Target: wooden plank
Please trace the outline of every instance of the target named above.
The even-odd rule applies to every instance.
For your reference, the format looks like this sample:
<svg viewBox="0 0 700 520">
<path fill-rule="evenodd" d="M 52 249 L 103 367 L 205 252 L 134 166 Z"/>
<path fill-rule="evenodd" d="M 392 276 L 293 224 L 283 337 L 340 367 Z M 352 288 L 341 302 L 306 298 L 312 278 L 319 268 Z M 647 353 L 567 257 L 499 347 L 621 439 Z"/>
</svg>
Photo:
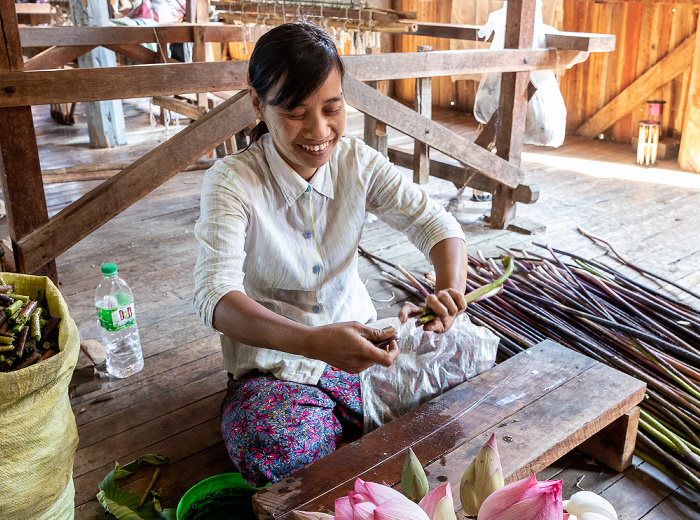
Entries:
<svg viewBox="0 0 700 520">
<path fill-rule="evenodd" d="M 225 90 L 239 90 L 247 88 L 247 61 L 227 61 L 212 63 L 181 63 L 109 68 L 44 71 L 33 71 L 21 74 L 0 72 L 0 84 L 7 86 L 0 93 L 0 107 L 117 99 L 171 95 L 189 92 L 211 92 Z M 532 50 L 510 50 L 500 51 L 476 50 L 353 56 L 343 56 L 349 72 L 361 81 L 420 77 L 506 70 L 533 70 L 573 64 L 586 58 L 587 53 L 574 51 Z"/>
<path fill-rule="evenodd" d="M 496 155 L 519 168 L 527 113 L 529 78 L 529 72 L 508 72 L 501 74 L 500 94 L 498 110 L 498 123 L 496 133 Z M 535 11 L 535 2 L 519 0 L 510 0 L 507 5 L 506 31 L 504 45 L 506 49 L 520 48 L 518 49 L 531 48 L 533 44 Z M 515 220 L 516 204 L 512 196 L 512 190 L 499 185 L 493 193 L 489 224 L 496 229 L 505 229 Z"/>
<path fill-rule="evenodd" d="M 474 170 L 470 173 L 465 167 L 456 162 L 451 163 L 436 159 L 430 159 L 430 175 L 442 179 L 452 182 L 457 188 L 461 188 L 465 185 L 474 189 L 491 193 L 495 190 L 499 183 L 480 172 Z M 534 204 L 539 198 L 540 191 L 536 185 L 519 184 L 513 191 L 513 200 L 525 204 Z M 390 145 L 388 149 L 388 156 L 391 162 L 398 166 L 410 169 L 413 167 L 413 153 Z"/>
<path fill-rule="evenodd" d="M 19 31 L 23 47 L 45 47 L 58 46 L 128 44 L 157 43 L 158 39 L 153 27 L 21 27 Z M 205 40 L 209 42 L 218 42 L 241 41 L 242 36 L 241 27 L 223 24 L 205 24 Z M 158 26 L 158 30 L 163 32 L 167 41 L 171 43 L 192 42 L 192 24 L 184 24 Z"/>
<path fill-rule="evenodd" d="M 693 49 L 695 45 L 696 32 L 681 44 L 654 65 L 580 127 L 576 130 L 579 135 L 591 138 L 595 137 L 626 115 L 632 112 L 639 104 L 648 99 L 649 95 L 662 86 L 671 81 L 693 62 Z"/>
<path fill-rule="evenodd" d="M 432 483 L 450 481 L 456 486 L 470 460 L 494 431 L 500 436 L 510 436 L 512 442 L 499 442 L 504 474 L 510 481 L 534 473 L 610 423 L 644 398 L 645 384 L 554 343 L 547 341 L 498 365 L 398 419 L 256 494 L 253 500 L 259 519 L 290 519 L 290 509 L 332 512 L 333 502 L 352 488 L 356 478 L 395 485 L 400 479 L 406 450 L 409 446 L 426 466 Z M 589 390 L 596 396 L 590 400 L 580 400 L 581 392 Z"/>
<path fill-rule="evenodd" d="M 55 258 L 83 238 L 137 201 L 230 136 L 246 127 L 256 118 L 246 90 L 226 101 L 150 152 L 121 172 L 93 189 L 90 193 L 61 211 L 49 221 L 17 244 L 20 266 L 29 271 Z"/>
<path fill-rule="evenodd" d="M 92 50 L 95 46 L 86 46 L 62 47 L 55 46 L 45 50 L 25 62 L 24 67 L 24 71 L 55 69 L 59 68 Z"/>
<path fill-rule="evenodd" d="M 0 132 L 0 176 L 7 215 L 10 238 L 13 244 L 16 266 L 20 266 L 19 254 L 15 244 L 48 221 L 48 214 L 41 176 L 41 169 L 32 113 L 30 106 L 0 109 L 0 128 L 13 130 Z M 21 75 L 24 67 L 14 3 L 12 0 L 0 0 L 0 72 L 9 71 L 18 71 Z M 58 279 L 55 262 L 50 259 L 34 265 L 32 269 L 22 272 L 48 275 L 57 285 Z"/>
<path fill-rule="evenodd" d="M 172 97 L 159 97 L 153 97 L 153 104 L 185 116 L 193 120 L 199 119 L 206 111 L 203 107 L 196 106 L 187 102 L 176 99 Z"/>
<path fill-rule="evenodd" d="M 350 76 L 346 76 L 344 83 L 344 91 L 347 103 L 364 113 L 368 114 L 394 128 L 463 163 L 478 169 L 497 181 L 511 188 L 517 187 L 523 177 L 522 172 L 516 167 L 500 159 L 493 154 L 467 141 L 457 134 L 437 123 L 417 114 L 409 108 L 379 93 Z M 428 55 L 433 53 L 422 53 Z"/>
<path fill-rule="evenodd" d="M 422 115 L 428 119 L 432 119 L 432 78 L 416 78 L 414 91 L 415 93 L 414 108 L 417 113 Z M 413 181 L 418 184 L 426 184 L 429 180 L 429 168 L 430 164 L 429 153 L 429 147 L 420 141 L 415 139 L 414 146 Z M 432 51 L 432 46 L 426 45 L 418 46 L 418 52 L 428 52 Z"/>
<path fill-rule="evenodd" d="M 342 56 L 348 73 L 360 81 L 375 80 L 385 80 L 456 75 L 493 72 L 508 72 L 543 69 L 552 69 L 558 66 L 569 68 L 575 64 L 586 60 L 588 52 L 572 50 L 561 51 L 544 49 L 507 49 L 495 51 L 484 49 L 473 49 L 475 50 L 433 51 L 428 53 L 410 52 L 356 56 Z"/>
<path fill-rule="evenodd" d="M 678 163 L 682 169 L 698 173 L 700 173 L 700 30 L 697 30 L 695 37 L 694 56 L 687 104 L 679 154 Z"/>
<path fill-rule="evenodd" d="M 615 35 L 609 34 L 570 32 L 562 32 L 546 35 L 546 47 L 562 50 L 573 50 L 591 52 L 609 52 L 615 50 Z M 415 32 L 406 32 L 405 35 L 464 40 L 471 41 L 489 41 L 480 39 L 477 34 L 480 26 L 473 25 L 432 22 L 417 22 L 418 30 Z"/>
<path fill-rule="evenodd" d="M 110 50 L 135 61 L 142 64 L 150 64 L 161 63 L 162 61 L 160 54 L 141 45 L 137 44 L 112 44 L 103 46 Z M 166 57 L 168 63 L 179 63 L 177 59 Z"/>
<path fill-rule="evenodd" d="M 640 408 L 636 405 L 634 408 L 586 441 L 579 446 L 580 450 L 592 456 L 618 472 L 624 471 L 632 464 L 640 413 Z"/>
</svg>

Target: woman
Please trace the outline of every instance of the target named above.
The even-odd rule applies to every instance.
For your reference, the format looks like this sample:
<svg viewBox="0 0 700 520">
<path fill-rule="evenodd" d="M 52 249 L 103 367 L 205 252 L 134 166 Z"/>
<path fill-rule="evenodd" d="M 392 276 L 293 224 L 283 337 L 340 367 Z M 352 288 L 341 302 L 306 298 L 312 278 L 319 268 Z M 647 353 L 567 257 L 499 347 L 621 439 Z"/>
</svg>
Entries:
<svg viewBox="0 0 700 520">
<path fill-rule="evenodd" d="M 194 229 L 200 244 L 195 276 L 195 305 L 203 322 L 221 333 L 224 364 L 229 373 L 229 390 L 222 406 L 222 433 L 232 459 L 246 480 L 257 486 L 273 482 L 333 451 L 344 434 L 362 431 L 362 406 L 358 373 L 374 364 L 390 366 L 399 353 L 394 340 L 386 351 L 373 345 L 392 336 L 394 330 L 379 330 L 363 325 L 377 317 L 371 299 L 357 272 L 357 252 L 366 210 L 372 212 L 407 237 L 433 261 L 437 279 L 436 293 L 425 301 L 438 317 L 424 329 L 445 332 L 465 308 L 466 252 L 463 231 L 454 219 L 403 176 L 385 157 L 355 138 L 343 137 L 346 115 L 342 86 L 344 68 L 331 37 L 315 26 L 299 22 L 275 27 L 258 40 L 249 62 L 250 95 L 260 121 L 249 149 L 218 161 L 204 176 L 200 218 Z M 422 312 L 422 307 L 407 305 L 398 316 L 403 321 Z"/>
</svg>

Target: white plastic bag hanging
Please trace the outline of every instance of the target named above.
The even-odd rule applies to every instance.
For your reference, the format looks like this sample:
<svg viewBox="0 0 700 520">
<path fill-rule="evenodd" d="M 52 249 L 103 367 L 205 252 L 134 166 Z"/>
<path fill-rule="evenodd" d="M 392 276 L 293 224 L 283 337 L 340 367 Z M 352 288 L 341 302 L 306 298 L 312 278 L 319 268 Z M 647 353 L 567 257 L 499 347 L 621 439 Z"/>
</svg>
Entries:
<svg viewBox="0 0 700 520">
<path fill-rule="evenodd" d="M 472 324 L 467 315 L 462 313 L 455 321 L 450 330 L 442 334 L 424 331 L 422 327 L 416 327 L 416 320 L 410 320 L 395 327 L 400 354 L 391 367 L 375 365 L 360 373 L 360 380 L 363 408 L 365 434 L 403 415 L 429 400 L 460 384 L 470 378 L 494 366 L 499 339 L 488 329 Z"/>
<path fill-rule="evenodd" d="M 524 139 L 524 143 L 546 146 L 558 147 L 563 143 L 566 129 L 566 107 L 556 78 L 552 70 L 536 70 L 530 72 L 530 81 L 537 90 L 528 103 Z M 474 116 L 479 122 L 486 124 L 497 110 L 499 104 L 501 73 L 490 73 L 483 76 L 477 91 L 474 108 Z M 487 38 L 494 34 L 490 50 L 500 50 L 504 48 L 507 6 L 505 1 L 503 8 L 489 14 L 487 22 L 477 33 L 480 38 Z M 535 13 L 533 48 L 546 48 L 546 35 L 559 32 L 554 28 L 544 24 L 542 16 L 542 1 L 538 0 Z"/>
</svg>

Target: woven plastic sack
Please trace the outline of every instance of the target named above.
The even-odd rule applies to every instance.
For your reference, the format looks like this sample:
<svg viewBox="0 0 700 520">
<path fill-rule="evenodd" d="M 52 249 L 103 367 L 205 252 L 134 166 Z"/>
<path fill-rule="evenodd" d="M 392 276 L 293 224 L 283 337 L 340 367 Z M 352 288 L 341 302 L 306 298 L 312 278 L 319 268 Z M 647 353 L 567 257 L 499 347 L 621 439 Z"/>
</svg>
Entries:
<svg viewBox="0 0 700 520">
<path fill-rule="evenodd" d="M 74 491 L 72 473 L 74 455 L 78 440 L 76 422 L 69 403 L 68 386 L 78 358 L 80 343 L 78 330 L 59 291 L 48 278 L 17 274 L 1 273 L 2 281 L 15 284 L 15 292 L 35 298 L 39 289 L 45 290 L 50 314 L 61 318 L 59 326 L 59 353 L 46 360 L 23 369 L 0 374 L 0 481 L 2 488 L 0 495 L 0 520 L 61 520 L 74 518 Z"/>
<path fill-rule="evenodd" d="M 391 367 L 375 365 L 360 373 L 360 381 L 363 404 L 364 430 L 365 434 L 401 416 L 440 394 L 493 367 L 495 361 L 499 340 L 489 329 L 472 324 L 466 314 L 460 314 L 450 330 L 442 334 L 424 331 L 422 327 L 416 327 L 416 320 L 409 320 L 403 324 L 392 323 L 382 320 L 368 325 L 377 329 L 390 324 L 395 327 L 400 354 Z"/>
</svg>

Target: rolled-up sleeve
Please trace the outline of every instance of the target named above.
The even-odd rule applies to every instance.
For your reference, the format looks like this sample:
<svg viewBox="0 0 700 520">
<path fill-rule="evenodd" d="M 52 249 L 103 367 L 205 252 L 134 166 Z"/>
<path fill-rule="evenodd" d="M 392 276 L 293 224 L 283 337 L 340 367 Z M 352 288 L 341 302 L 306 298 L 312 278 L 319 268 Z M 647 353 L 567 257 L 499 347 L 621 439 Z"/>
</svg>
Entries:
<svg viewBox="0 0 700 520">
<path fill-rule="evenodd" d="M 428 258 L 431 250 L 437 243 L 448 238 L 460 238 L 466 241 L 461 227 L 455 218 L 404 175 L 380 153 L 358 142 L 358 159 L 369 174 L 367 192 L 367 210 L 376 215 L 392 228 L 405 234 L 414 245 Z"/>
<path fill-rule="evenodd" d="M 244 292 L 244 277 L 243 266 L 245 258 L 244 246 L 249 215 L 244 191 L 238 176 L 222 163 L 218 163 L 206 172 L 203 182 L 200 205 L 200 217 L 195 226 L 195 236 L 200 244 L 194 274 L 195 282 L 194 305 L 200 319 L 205 325 L 212 327 L 214 307 L 224 295 L 232 291 Z"/>
</svg>

